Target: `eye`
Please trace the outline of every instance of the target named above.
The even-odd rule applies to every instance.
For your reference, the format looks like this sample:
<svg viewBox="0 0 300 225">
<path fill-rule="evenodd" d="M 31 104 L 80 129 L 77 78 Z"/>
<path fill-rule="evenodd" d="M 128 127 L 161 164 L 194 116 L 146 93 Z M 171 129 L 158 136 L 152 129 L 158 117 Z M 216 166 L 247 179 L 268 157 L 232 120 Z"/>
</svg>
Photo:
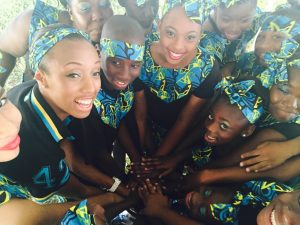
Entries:
<svg viewBox="0 0 300 225">
<path fill-rule="evenodd" d="M 277 87 L 277 89 L 285 95 L 288 95 L 289 93 L 289 88 L 287 84 L 278 84 Z"/>
<path fill-rule="evenodd" d="M 98 2 L 100 3 L 97 5 L 101 8 L 110 8 L 110 2 L 107 0 L 102 0 Z"/>
<path fill-rule="evenodd" d="M 133 63 L 132 65 L 131 63 L 131 68 L 135 69 L 139 69 L 141 67 L 141 63 Z"/>
<path fill-rule="evenodd" d="M 228 17 L 222 17 L 222 21 L 226 23 L 229 23 L 230 22 L 230 18 Z"/>
<path fill-rule="evenodd" d="M 175 32 L 171 30 L 166 30 L 166 34 L 168 38 L 174 38 L 175 36 Z"/>
<path fill-rule="evenodd" d="M 284 37 L 282 35 L 276 34 L 271 37 L 275 40 L 281 40 L 279 41 L 283 40 Z"/>
<path fill-rule="evenodd" d="M 0 99 L 0 107 L 2 107 L 7 103 L 8 99 L 5 97 L 4 97 Z"/>
<path fill-rule="evenodd" d="M 209 120 L 213 120 L 214 119 L 212 114 L 209 114 L 208 117 Z"/>
<path fill-rule="evenodd" d="M 220 123 L 220 125 L 219 125 L 221 129 L 222 130 L 226 130 L 230 127 L 228 125 L 224 123 Z"/>
<path fill-rule="evenodd" d="M 243 23 L 247 23 L 251 22 L 252 18 L 244 18 L 240 21 Z"/>
<path fill-rule="evenodd" d="M 111 63 L 116 66 L 120 66 L 121 64 L 121 62 L 120 61 L 116 59 L 113 59 L 112 58 Z"/>
<path fill-rule="evenodd" d="M 91 4 L 87 2 L 81 2 L 80 4 L 79 2 L 78 8 L 81 13 L 86 13 L 91 11 Z"/>
<path fill-rule="evenodd" d="M 100 78 L 100 72 L 98 71 L 99 72 L 95 72 L 94 71 L 93 76 L 99 76 Z"/>
<path fill-rule="evenodd" d="M 195 40 L 196 40 L 196 36 L 194 35 L 188 35 L 186 38 L 187 41 L 191 42 Z"/>
<path fill-rule="evenodd" d="M 66 76 L 69 78 L 74 78 L 72 79 L 78 78 L 81 76 L 77 73 L 71 73 Z"/>
</svg>

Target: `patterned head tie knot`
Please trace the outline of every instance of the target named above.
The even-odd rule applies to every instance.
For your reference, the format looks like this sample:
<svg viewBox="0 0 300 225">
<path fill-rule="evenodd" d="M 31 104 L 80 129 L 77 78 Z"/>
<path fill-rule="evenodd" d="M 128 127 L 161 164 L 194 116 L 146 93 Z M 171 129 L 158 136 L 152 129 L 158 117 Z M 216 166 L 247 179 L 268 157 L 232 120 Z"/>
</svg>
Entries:
<svg viewBox="0 0 300 225">
<path fill-rule="evenodd" d="M 261 97 L 256 95 L 255 93 L 251 91 L 252 87 L 254 87 L 256 81 L 252 80 L 246 80 L 238 82 L 232 82 L 234 81 L 234 77 L 225 77 L 227 78 L 223 78 L 216 86 L 215 89 L 219 89 L 228 96 L 229 99 L 231 104 L 235 105 L 239 106 L 238 107 L 251 124 L 253 124 L 259 119 L 263 112 L 263 101 Z"/>
<path fill-rule="evenodd" d="M 202 1 L 196 0 L 166 0 L 165 4 L 164 5 L 161 18 L 165 15 L 173 8 L 179 5 L 181 5 L 185 11 L 187 16 L 193 21 L 199 24 L 203 24 L 208 17 L 210 13 L 214 8 L 220 4 L 219 0 L 200 0 Z"/>
<path fill-rule="evenodd" d="M 145 45 L 133 44 L 121 41 L 109 39 L 107 38 L 101 38 L 100 43 L 101 50 L 101 54 L 103 54 L 109 57 L 116 57 L 122 59 L 127 59 L 135 61 L 143 61 L 143 60 Z"/>
<path fill-rule="evenodd" d="M 300 59 L 290 60 L 299 49 L 299 43 L 293 38 L 300 34 L 300 24 L 293 20 L 287 17 L 283 16 L 278 16 L 272 15 L 267 17 L 262 26 L 262 31 L 266 32 L 271 31 L 280 32 L 286 35 L 287 39 L 283 40 L 279 52 L 267 52 L 264 56 L 264 60 L 267 65 L 267 69 L 256 77 L 261 80 L 263 86 L 267 88 L 271 88 L 273 84 L 280 82 L 288 81 L 288 75 L 287 66 L 291 66 L 293 67 L 300 68 Z"/>
<path fill-rule="evenodd" d="M 49 50 L 53 47 L 59 42 L 70 35 L 79 35 L 83 37 L 85 39 L 90 42 L 89 36 L 85 33 L 74 28 L 70 27 L 66 25 L 62 25 L 62 26 L 57 27 L 50 30 L 46 32 L 40 37 L 32 42 L 32 43 L 29 49 L 29 63 L 32 70 L 32 71 L 36 72 L 40 63 Z"/>
</svg>

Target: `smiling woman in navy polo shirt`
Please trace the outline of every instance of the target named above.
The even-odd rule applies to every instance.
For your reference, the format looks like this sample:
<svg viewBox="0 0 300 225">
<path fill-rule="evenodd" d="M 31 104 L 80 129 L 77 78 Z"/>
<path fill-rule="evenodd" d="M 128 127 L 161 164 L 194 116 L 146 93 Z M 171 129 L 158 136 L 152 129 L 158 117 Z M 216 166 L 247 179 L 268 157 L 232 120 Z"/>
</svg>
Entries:
<svg viewBox="0 0 300 225">
<path fill-rule="evenodd" d="M 77 118 L 84 118 L 88 116 L 93 106 L 93 102 L 100 88 L 100 62 L 97 52 L 89 40 L 86 34 L 73 28 L 62 25 L 52 25 L 37 34 L 30 49 L 30 64 L 35 74 L 36 81 L 26 82 L 12 89 L 8 94 L 9 99 L 19 108 L 23 118 L 20 129 L 21 142 L 20 146 L 21 152 L 14 160 L 0 164 L 0 173 L 1 173 L 16 181 L 24 187 L 39 201 L 43 201 L 51 194 L 58 191 L 63 195 L 78 198 L 96 194 L 102 192 L 97 188 L 83 185 L 69 172 L 80 167 L 83 174 L 88 174 L 96 180 L 104 178 L 95 168 L 82 165 L 79 157 L 73 156 L 71 142 L 73 138 L 66 127 L 69 116 Z M 113 180 L 108 177 L 107 186 L 112 186 Z"/>
</svg>

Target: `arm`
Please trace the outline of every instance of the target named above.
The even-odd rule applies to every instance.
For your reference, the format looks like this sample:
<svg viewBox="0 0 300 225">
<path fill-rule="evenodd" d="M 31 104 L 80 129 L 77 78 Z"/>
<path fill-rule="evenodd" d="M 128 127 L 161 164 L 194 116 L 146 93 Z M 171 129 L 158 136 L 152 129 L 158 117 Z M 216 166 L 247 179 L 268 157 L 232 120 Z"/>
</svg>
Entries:
<svg viewBox="0 0 300 225">
<path fill-rule="evenodd" d="M 1 34 L 0 39 L 0 85 L 3 86 L 7 78 L 14 67 L 16 58 L 24 55 L 28 49 L 28 43 L 29 29 L 32 12 L 32 10 L 27 10 L 22 13 L 14 19 L 12 23 L 9 24 L 5 31 Z"/>
<path fill-rule="evenodd" d="M 295 177 L 300 175 L 299 162 L 300 164 L 300 155 L 289 160 L 282 165 L 273 169 L 264 172 L 252 173 L 248 173 L 243 169 L 238 167 L 234 167 L 211 169 L 205 169 L 201 171 L 195 173 L 187 177 L 186 181 L 184 182 L 189 184 L 184 189 L 190 189 L 197 186 L 202 185 L 206 185 L 216 183 L 224 183 L 241 182 L 263 178 L 273 178 L 280 181 L 285 182 Z"/>
<path fill-rule="evenodd" d="M 174 125 L 168 133 L 166 137 L 162 142 L 159 148 L 156 153 L 157 156 L 161 156 L 169 154 L 176 146 L 181 139 L 182 139 L 192 122 L 200 108 L 205 104 L 206 100 L 207 99 L 202 99 L 197 97 L 193 95 L 192 94 L 189 100 L 184 107 L 178 117 Z"/>
<path fill-rule="evenodd" d="M 253 171 L 258 172 L 267 170 L 275 167 L 280 165 L 290 158 L 299 154 L 300 154 L 300 136 L 293 139 L 279 142 L 269 141 L 263 143 L 253 150 L 245 153 L 240 156 L 244 160 L 239 164 L 243 167 L 246 167 L 246 171 L 252 172 Z"/>
<path fill-rule="evenodd" d="M 61 143 L 61 147 L 65 153 L 66 157 L 65 158 L 70 170 L 79 176 L 97 185 L 102 186 L 109 188 L 113 185 L 114 181 L 112 178 L 104 174 L 97 169 L 93 166 L 89 165 L 86 164 L 82 157 L 77 154 L 74 150 L 70 142 L 64 139 Z M 118 193 L 122 195 L 128 195 L 128 190 L 121 184 L 120 184 L 116 191 Z"/>
<path fill-rule="evenodd" d="M 214 168 L 215 167 L 227 167 L 235 165 L 239 165 L 241 160 L 241 155 L 250 150 L 254 149 L 261 144 L 268 141 L 285 141 L 286 139 L 282 134 L 275 130 L 266 128 L 260 131 L 256 132 L 253 136 L 248 139 L 246 139 L 244 144 L 237 146 L 237 148 L 229 150 L 230 154 L 228 157 L 224 157 L 220 159 L 218 159 L 209 163 L 208 167 Z"/>
<path fill-rule="evenodd" d="M 134 108 L 135 118 L 137 123 L 140 142 L 142 149 L 147 149 L 153 151 L 155 150 L 154 144 L 153 144 L 151 136 L 151 133 L 147 125 L 147 104 L 145 95 L 144 90 L 140 90 L 142 91 L 135 92 L 135 99 Z"/>
<path fill-rule="evenodd" d="M 76 204 L 71 202 L 60 204 L 56 204 L 40 205 L 34 202 L 29 200 L 17 199 L 13 199 L 0 207 L 1 223 L 8 225 L 21 225 L 25 224 L 38 225 L 49 225 L 58 224 L 70 207 Z"/>
<path fill-rule="evenodd" d="M 120 142 L 120 143 L 125 150 L 132 162 L 139 162 L 141 158 L 130 136 L 127 128 L 124 122 L 122 121 L 120 124 L 118 132 L 118 139 Z"/>
</svg>

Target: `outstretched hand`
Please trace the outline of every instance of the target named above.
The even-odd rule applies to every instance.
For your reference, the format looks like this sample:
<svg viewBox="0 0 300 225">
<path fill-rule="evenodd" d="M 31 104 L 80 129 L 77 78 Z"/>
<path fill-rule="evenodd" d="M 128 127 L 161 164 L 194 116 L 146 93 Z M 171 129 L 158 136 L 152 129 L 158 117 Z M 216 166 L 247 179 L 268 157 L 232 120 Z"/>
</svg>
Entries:
<svg viewBox="0 0 300 225">
<path fill-rule="evenodd" d="M 142 187 L 139 188 L 139 194 L 145 206 L 145 207 L 142 211 L 142 213 L 148 216 L 157 217 L 162 213 L 163 213 L 164 209 L 169 208 L 168 203 L 168 198 L 162 194 L 162 191 L 159 185 L 155 184 L 152 184 L 149 179 L 147 179 Z"/>
<path fill-rule="evenodd" d="M 290 156 L 286 150 L 285 142 L 273 142 L 269 141 L 263 143 L 259 145 L 253 150 L 245 153 L 240 156 L 244 160 L 240 162 L 240 167 L 245 167 L 247 172 L 260 172 L 268 170 L 278 166 L 284 163 Z"/>
</svg>

